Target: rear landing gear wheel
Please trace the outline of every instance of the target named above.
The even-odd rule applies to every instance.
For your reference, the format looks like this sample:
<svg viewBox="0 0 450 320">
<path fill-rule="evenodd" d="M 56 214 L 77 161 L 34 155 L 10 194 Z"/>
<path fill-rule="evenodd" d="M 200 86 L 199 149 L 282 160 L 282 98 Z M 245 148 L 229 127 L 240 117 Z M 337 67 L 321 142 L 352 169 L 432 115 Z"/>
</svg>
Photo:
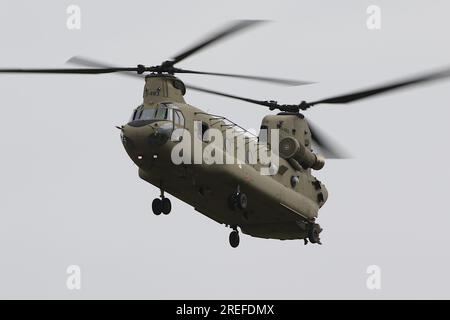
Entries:
<svg viewBox="0 0 450 320">
<path fill-rule="evenodd" d="M 242 210 L 245 210 L 247 207 L 248 203 L 248 199 L 246 194 L 241 192 L 239 193 L 234 193 L 229 196 L 228 201 L 229 208 L 234 211 L 235 210 L 238 208 Z"/>
<path fill-rule="evenodd" d="M 237 204 L 240 209 L 245 210 L 247 208 L 248 200 L 248 199 L 245 193 L 239 193 L 237 196 Z"/>
<path fill-rule="evenodd" d="M 229 240 L 231 247 L 235 248 L 238 247 L 240 240 L 239 236 L 239 232 L 237 230 L 233 230 L 230 234 L 229 236 Z"/>
<path fill-rule="evenodd" d="M 152 203 L 152 210 L 155 215 L 160 215 L 163 211 L 163 201 L 160 199 L 159 198 L 155 198 Z"/>
<path fill-rule="evenodd" d="M 168 215 L 171 211 L 171 203 L 170 199 L 166 198 L 164 198 L 160 201 L 162 202 L 162 206 L 161 210 L 163 214 Z"/>
</svg>

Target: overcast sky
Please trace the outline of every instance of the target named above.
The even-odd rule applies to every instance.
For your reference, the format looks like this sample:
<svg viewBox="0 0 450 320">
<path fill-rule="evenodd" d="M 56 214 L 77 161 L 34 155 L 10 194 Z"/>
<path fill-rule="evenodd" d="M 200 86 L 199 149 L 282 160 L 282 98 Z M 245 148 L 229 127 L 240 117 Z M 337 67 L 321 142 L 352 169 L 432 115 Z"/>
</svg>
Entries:
<svg viewBox="0 0 450 320">
<path fill-rule="evenodd" d="M 153 216 L 150 202 L 160 191 L 137 177 L 137 168 L 126 155 L 114 126 L 124 124 L 142 99 L 143 81 L 115 75 L 85 76 L 0 75 L 1 156 L 0 178 L 0 298 L 140 298 L 148 299 L 245 298 L 278 299 L 333 298 L 450 298 L 450 269 L 448 190 L 450 153 L 448 148 L 450 80 L 358 102 L 347 106 L 319 106 L 306 114 L 355 157 L 351 160 L 329 160 L 317 175 L 329 190 L 329 200 L 319 213 L 323 246 L 303 245 L 302 241 L 265 240 L 242 235 L 239 249 L 232 249 L 227 241 L 230 230 L 194 211 L 192 207 L 172 198 L 172 213 L 168 216 Z M 191 75 L 181 77 L 185 82 L 259 99 L 274 99 L 286 104 L 319 98 L 450 65 L 449 21 L 449 1 L 221 1 L 131 1 L 116 3 L 109 1 L 0 1 L 1 67 L 60 67 L 73 55 L 82 55 L 123 66 L 160 63 L 232 19 L 267 19 L 274 20 L 184 60 L 180 67 L 210 71 L 244 73 L 317 81 L 313 86 L 283 87 L 246 81 Z M 259 128 L 261 119 L 268 111 L 258 106 L 188 91 L 187 102 L 215 114 L 224 114 L 247 128 Z M 81 8 L 81 30 L 68 30 L 66 8 L 73 3 Z M 373 3 L 381 8 L 381 30 L 368 30 L 366 8 Z M 81 267 L 81 290 L 68 290 L 66 269 L 70 264 Z M 381 267 L 381 290 L 368 290 L 366 268 L 372 264 Z"/>
</svg>

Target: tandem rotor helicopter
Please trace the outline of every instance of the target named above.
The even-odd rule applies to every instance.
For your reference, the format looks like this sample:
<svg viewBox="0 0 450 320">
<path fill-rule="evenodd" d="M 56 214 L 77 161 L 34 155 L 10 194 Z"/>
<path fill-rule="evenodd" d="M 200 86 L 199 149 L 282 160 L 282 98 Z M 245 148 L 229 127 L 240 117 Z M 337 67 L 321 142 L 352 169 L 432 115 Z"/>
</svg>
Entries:
<svg viewBox="0 0 450 320">
<path fill-rule="evenodd" d="M 169 60 L 155 66 L 115 67 L 78 56 L 67 61 L 84 67 L 82 68 L 36 69 L 0 69 L 0 73 L 85 74 L 101 74 L 121 72 L 127 75 L 141 77 L 146 74 L 142 105 L 133 110 L 131 120 L 120 128 L 122 144 L 131 159 L 138 167 L 139 177 L 160 189 L 160 196 L 153 200 L 152 209 L 155 215 L 170 214 L 171 206 L 167 193 L 193 206 L 195 210 L 220 223 L 232 228 L 229 238 L 230 245 L 235 248 L 239 245 L 239 228 L 244 233 L 255 237 L 285 240 L 290 239 L 303 239 L 306 245 L 308 242 L 321 244 L 319 235 L 322 229 L 316 222 L 319 210 L 327 202 L 328 194 L 325 185 L 312 175 L 312 170 L 320 170 L 326 161 L 314 152 L 312 145 L 319 146 L 326 158 L 342 158 L 343 156 L 301 112 L 319 104 L 344 104 L 408 86 L 450 77 L 450 69 L 439 71 L 329 98 L 309 102 L 303 101 L 297 104 L 279 104 L 275 101 L 257 100 L 184 84 L 175 74 L 192 74 L 220 76 L 270 82 L 287 85 L 303 85 L 311 82 L 234 74 L 196 71 L 177 68 L 175 65 L 204 48 L 223 39 L 262 22 L 258 20 L 242 20 L 234 22 Z M 232 121 L 221 116 L 209 114 L 201 109 L 186 103 L 183 97 L 187 89 L 226 97 L 266 107 L 270 110 L 279 110 L 278 114 L 269 114 L 262 119 L 261 129 L 268 130 L 279 129 L 279 154 L 277 172 L 272 175 L 261 175 L 261 163 L 207 164 L 174 164 L 171 160 L 171 153 L 177 142 L 170 138 L 175 129 L 183 128 L 191 133 L 200 132 L 201 144 L 205 147 L 209 141 L 207 137 L 209 129 L 234 130 L 236 135 L 243 134 L 249 137 L 249 132 Z M 255 138 L 258 144 L 263 143 L 261 135 Z M 269 137 L 265 137 L 264 142 L 270 141 Z"/>
</svg>

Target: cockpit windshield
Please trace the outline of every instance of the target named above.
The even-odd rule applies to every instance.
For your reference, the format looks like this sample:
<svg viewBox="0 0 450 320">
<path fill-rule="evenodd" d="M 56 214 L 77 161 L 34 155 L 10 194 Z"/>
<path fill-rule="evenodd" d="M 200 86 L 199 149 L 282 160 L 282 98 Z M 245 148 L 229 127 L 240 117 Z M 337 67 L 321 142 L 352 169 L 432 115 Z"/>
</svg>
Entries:
<svg viewBox="0 0 450 320">
<path fill-rule="evenodd" d="M 131 121 L 146 120 L 168 120 L 172 121 L 172 109 L 167 106 L 163 105 L 159 105 L 159 106 L 152 108 L 147 108 L 139 107 L 133 112 L 132 116 Z"/>
</svg>

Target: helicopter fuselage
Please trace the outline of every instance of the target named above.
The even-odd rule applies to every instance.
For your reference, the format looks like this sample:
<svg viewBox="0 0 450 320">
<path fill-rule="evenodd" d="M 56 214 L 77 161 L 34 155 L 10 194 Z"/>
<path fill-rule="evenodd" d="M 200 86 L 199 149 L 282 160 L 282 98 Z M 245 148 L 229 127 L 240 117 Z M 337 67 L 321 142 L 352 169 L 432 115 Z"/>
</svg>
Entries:
<svg viewBox="0 0 450 320">
<path fill-rule="evenodd" d="M 219 223 L 235 228 L 239 227 L 245 233 L 255 237 L 279 239 L 310 239 L 312 227 L 317 226 L 314 222 L 319 209 L 327 200 L 327 192 L 325 186 L 312 176 L 310 170 L 295 169 L 287 160 L 280 158 L 276 172 L 272 175 L 262 175 L 260 163 L 200 164 L 174 163 L 172 152 L 179 140 L 174 141 L 171 137 L 173 130 L 182 128 L 189 133 L 194 133 L 196 123 L 203 123 L 203 130 L 214 128 L 223 131 L 230 128 L 225 118 L 214 116 L 186 103 L 183 98 L 184 86 L 180 80 L 172 76 L 162 75 L 146 76 L 146 84 L 144 90 L 144 103 L 134 111 L 131 121 L 122 127 L 122 141 L 129 156 L 139 168 L 139 176 L 144 180 L 194 207 L 199 212 Z M 245 192 L 248 202 L 244 208 L 230 205 L 230 196 Z M 201 141 L 202 147 L 207 147 L 208 141 Z"/>
</svg>

